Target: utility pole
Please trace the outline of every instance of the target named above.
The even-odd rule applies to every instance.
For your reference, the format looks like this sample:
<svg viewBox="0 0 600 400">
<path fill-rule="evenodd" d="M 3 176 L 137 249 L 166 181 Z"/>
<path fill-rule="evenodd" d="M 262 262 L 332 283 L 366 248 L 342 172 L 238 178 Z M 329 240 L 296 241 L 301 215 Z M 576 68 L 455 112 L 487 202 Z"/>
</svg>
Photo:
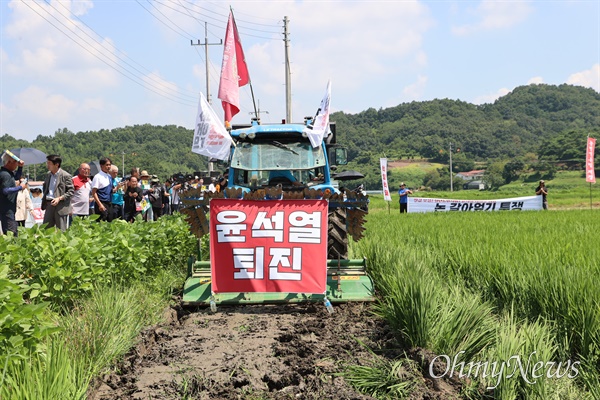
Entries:
<svg viewBox="0 0 600 400">
<path fill-rule="evenodd" d="M 206 97 L 209 104 L 213 104 L 210 96 L 209 73 L 209 68 L 208 45 L 223 45 L 223 41 L 221 38 L 220 43 L 208 43 L 208 37 L 207 22 L 205 22 L 205 40 L 202 44 L 198 38 L 196 45 L 191 41 L 192 46 L 205 46 L 206 80 Z"/>
<path fill-rule="evenodd" d="M 291 93 L 291 71 L 290 67 L 289 44 L 290 40 L 289 39 L 288 25 L 289 21 L 288 17 L 284 15 L 284 33 L 285 55 L 285 74 L 286 96 L 286 123 L 292 123 Z"/>
<path fill-rule="evenodd" d="M 208 37 L 207 22 L 205 22 L 205 40 L 202 44 L 199 39 L 195 45 L 191 40 L 191 46 L 204 46 L 205 50 L 205 58 L 206 80 L 206 97 L 208 102 L 212 105 L 212 100 L 210 95 L 209 72 L 209 68 L 208 45 L 223 45 L 223 41 L 221 38 L 219 43 L 208 43 Z M 208 167 L 209 175 L 213 170 L 213 164 L 209 159 L 208 163 Z"/>
<path fill-rule="evenodd" d="M 449 152 L 450 158 L 449 158 L 450 176 L 450 184 L 451 192 L 453 192 L 453 181 L 452 162 L 452 143 L 450 143 Z"/>
</svg>

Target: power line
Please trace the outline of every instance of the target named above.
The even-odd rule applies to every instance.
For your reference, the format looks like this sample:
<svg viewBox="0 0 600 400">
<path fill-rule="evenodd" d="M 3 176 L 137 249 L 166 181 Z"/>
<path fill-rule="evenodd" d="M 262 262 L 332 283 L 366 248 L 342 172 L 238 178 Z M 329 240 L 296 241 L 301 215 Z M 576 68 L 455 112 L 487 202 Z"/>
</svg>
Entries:
<svg viewBox="0 0 600 400">
<path fill-rule="evenodd" d="M 132 65 L 118 54 L 114 53 L 116 57 L 120 59 L 123 63 L 129 66 L 141 74 L 146 76 L 149 79 L 160 85 L 162 83 L 154 78 L 154 74 L 148 69 L 143 66 L 128 56 L 122 51 L 115 47 L 114 49 L 125 57 L 145 70 L 146 72 L 140 70 Z M 95 38 L 87 32 L 80 27 L 76 25 L 77 29 L 79 30 L 95 42 L 101 46 L 109 52 L 109 54 L 113 54 L 112 49 L 108 48 L 106 45 Z M 86 24 L 81 19 L 74 15 L 73 16 L 89 29 L 99 37 L 102 37 L 95 30 Z M 46 3 L 55 10 L 68 21 L 70 20 L 70 17 L 64 14 L 59 10 L 52 5 L 52 3 Z M 186 92 L 190 93 L 189 98 L 194 99 L 197 93 L 186 90 Z M 70 12 L 63 4 L 59 2 L 60 5 L 66 10 Z M 194 97 L 190 94 L 194 93 Z M 72 31 L 74 33 L 79 37 L 76 33 Z M 181 93 L 184 95 L 186 93 Z"/>
<path fill-rule="evenodd" d="M 196 17 L 190 17 L 200 22 L 206 22 L 207 24 L 217 28 L 221 28 L 228 21 L 224 21 L 211 17 L 209 17 L 201 13 L 197 13 L 200 15 L 216 21 L 220 24 L 219 25 L 206 21 L 200 19 Z M 180 10 L 171 6 L 167 4 L 162 3 L 158 0 L 154 0 L 159 4 L 163 5 L 163 6 L 183 15 L 189 16 Z M 255 35 L 250 34 L 244 32 L 243 35 L 246 36 L 258 38 L 268 40 L 279 40 L 274 38 Z M 266 31 L 257 29 L 245 28 L 245 30 L 251 30 L 266 33 L 275 34 L 279 32 Z M 181 7 L 189 11 L 195 11 L 191 9 L 184 6 Z M 242 33 L 240 30 L 240 36 Z"/>
<path fill-rule="evenodd" d="M 166 93 L 162 93 L 153 87 L 150 87 L 137 81 L 107 62 L 104 58 L 94 52 L 91 51 L 76 40 L 51 21 L 49 20 L 39 12 L 30 6 L 27 1 L 21 0 L 23 4 L 24 4 L 52 26 L 86 51 L 101 61 L 109 67 L 133 82 L 159 95 L 177 103 L 188 106 L 196 106 L 191 103 L 183 103 L 168 96 L 171 96 L 184 101 L 190 101 L 186 99 Z M 61 21 L 46 10 L 43 11 L 50 15 L 62 25 L 66 27 L 80 39 L 82 39 L 87 45 L 91 44 L 70 29 Z M 131 76 L 131 72 L 127 71 Z M 140 78 L 133 76 L 138 79 Z"/>
</svg>

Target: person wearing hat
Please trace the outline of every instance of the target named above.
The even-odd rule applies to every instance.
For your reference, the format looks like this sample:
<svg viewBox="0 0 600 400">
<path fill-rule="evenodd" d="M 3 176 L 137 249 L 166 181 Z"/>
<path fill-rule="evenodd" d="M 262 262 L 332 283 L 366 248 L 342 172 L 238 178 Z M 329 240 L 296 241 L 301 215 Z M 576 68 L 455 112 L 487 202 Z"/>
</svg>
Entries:
<svg viewBox="0 0 600 400">
<path fill-rule="evenodd" d="M 412 194 L 413 192 L 409 189 L 407 189 L 405 184 L 403 181 L 400 185 L 400 189 L 399 189 L 398 193 L 400 197 L 399 201 L 400 205 L 400 213 L 405 213 L 407 212 L 408 200 L 408 194 Z"/>
<path fill-rule="evenodd" d="M 151 219 L 155 221 L 162 215 L 163 210 L 164 206 L 163 202 L 164 192 L 164 188 L 161 184 L 159 178 L 154 175 L 150 181 L 151 186 L 147 194 L 152 208 L 152 216 L 148 216 L 149 220 Z"/>
<path fill-rule="evenodd" d="M 15 219 L 18 192 L 24 190 L 27 186 L 26 181 L 20 181 L 24 164 L 22 160 L 17 160 L 8 153 L 4 151 L 2 158 L 3 165 L 0 169 L 0 217 L 1 233 L 6 235 L 9 230 L 16 236 L 18 235 L 18 225 Z M 15 184 L 19 180 L 19 185 Z"/>
<path fill-rule="evenodd" d="M 149 197 L 149 193 L 151 189 L 150 176 L 146 170 L 142 170 L 140 174 L 140 187 L 143 189 L 144 197 L 142 213 L 144 221 L 149 221 L 153 220 L 153 212 Z"/>
<path fill-rule="evenodd" d="M 539 184 L 539 185 L 536 189 L 536 195 L 541 195 L 542 197 L 543 205 L 543 209 L 546 210 L 548 209 L 547 198 L 547 193 L 548 193 L 547 189 L 545 185 L 545 181 L 540 179 Z"/>
</svg>

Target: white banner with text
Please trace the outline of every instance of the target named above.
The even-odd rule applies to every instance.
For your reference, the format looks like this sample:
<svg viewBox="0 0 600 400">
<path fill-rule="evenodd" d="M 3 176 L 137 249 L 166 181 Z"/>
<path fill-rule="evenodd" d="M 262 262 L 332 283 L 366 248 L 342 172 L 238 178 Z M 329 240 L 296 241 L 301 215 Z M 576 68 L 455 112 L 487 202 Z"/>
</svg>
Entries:
<svg viewBox="0 0 600 400">
<path fill-rule="evenodd" d="M 522 210 L 542 210 L 542 195 L 534 196 L 492 200 L 460 200 L 444 199 L 428 198 L 408 197 L 408 213 L 427 212 L 464 211 L 499 211 Z"/>
</svg>

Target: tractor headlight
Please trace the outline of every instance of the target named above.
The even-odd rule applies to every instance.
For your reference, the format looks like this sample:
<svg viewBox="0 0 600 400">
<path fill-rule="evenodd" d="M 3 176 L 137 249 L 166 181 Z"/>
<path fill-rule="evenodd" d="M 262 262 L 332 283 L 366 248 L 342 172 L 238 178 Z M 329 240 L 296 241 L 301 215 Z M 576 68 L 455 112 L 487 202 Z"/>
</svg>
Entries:
<svg viewBox="0 0 600 400">
<path fill-rule="evenodd" d="M 245 132 L 241 132 L 239 135 L 240 140 L 241 139 L 245 139 L 247 135 L 246 134 Z"/>
<path fill-rule="evenodd" d="M 256 136 L 256 135 L 253 131 L 253 133 L 248 134 L 248 138 L 251 140 L 253 140 Z"/>
</svg>

